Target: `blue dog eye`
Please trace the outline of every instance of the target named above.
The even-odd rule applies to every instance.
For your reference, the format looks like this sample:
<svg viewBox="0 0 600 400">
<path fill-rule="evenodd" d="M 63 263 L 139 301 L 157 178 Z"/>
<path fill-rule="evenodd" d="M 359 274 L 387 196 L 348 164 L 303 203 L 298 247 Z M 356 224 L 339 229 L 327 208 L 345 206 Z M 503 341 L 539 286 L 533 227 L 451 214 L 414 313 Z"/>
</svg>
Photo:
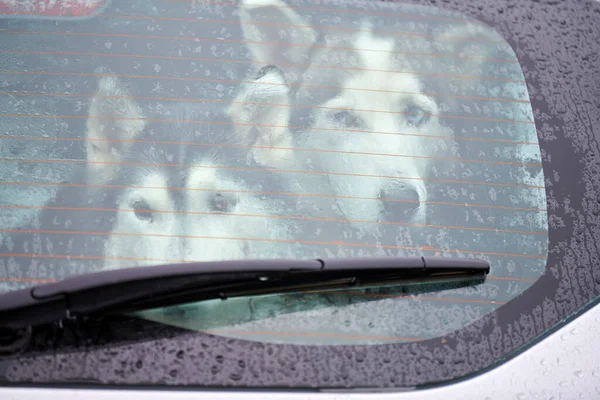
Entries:
<svg viewBox="0 0 600 400">
<path fill-rule="evenodd" d="M 410 106 L 405 110 L 406 114 L 406 120 L 408 124 L 415 127 L 419 127 L 425 124 L 429 120 L 430 116 L 425 110 L 420 107 L 416 106 Z"/>
<path fill-rule="evenodd" d="M 362 127 L 362 123 L 361 118 L 349 111 L 341 111 L 336 113 L 332 115 L 333 120 L 338 124 L 344 127 L 353 128 L 358 128 Z"/>
</svg>

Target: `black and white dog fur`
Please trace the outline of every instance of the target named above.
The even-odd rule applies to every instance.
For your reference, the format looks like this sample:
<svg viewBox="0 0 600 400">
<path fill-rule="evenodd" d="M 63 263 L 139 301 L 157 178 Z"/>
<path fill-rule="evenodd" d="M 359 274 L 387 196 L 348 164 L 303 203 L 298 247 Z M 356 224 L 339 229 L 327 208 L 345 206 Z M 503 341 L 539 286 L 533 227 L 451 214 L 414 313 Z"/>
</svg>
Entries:
<svg viewBox="0 0 600 400">
<path fill-rule="evenodd" d="M 435 74 L 401 73 L 415 68 L 416 60 L 405 52 L 407 46 L 396 36 L 374 31 L 366 17 L 358 30 L 350 32 L 314 26 L 300 14 L 279 0 L 242 0 L 239 7 L 243 33 L 256 69 L 250 77 L 256 81 L 241 85 L 237 97 L 230 107 L 229 114 L 237 124 L 238 140 L 254 147 L 252 154 L 258 163 L 269 167 L 321 172 L 300 177 L 305 188 L 326 188 L 334 196 L 341 216 L 361 229 L 378 226 L 361 221 L 383 222 L 392 219 L 421 225 L 428 220 L 427 203 L 431 197 L 428 182 L 434 168 L 451 168 L 436 159 L 456 157 L 457 153 L 453 140 L 454 128 L 440 116 L 452 115 L 457 105 L 455 100 L 428 95 L 441 79 L 446 79 Z M 451 38 L 458 36 L 464 40 L 442 41 L 448 54 L 469 54 L 475 42 L 468 40 L 480 36 L 490 36 L 488 29 L 476 24 L 462 24 L 448 29 L 444 35 Z M 475 77 L 482 71 L 483 56 L 453 60 L 456 67 Z M 420 37 L 408 37 L 414 48 L 416 42 L 430 48 L 441 45 L 432 39 Z M 457 81 L 454 85 L 473 84 L 465 80 Z M 449 72 L 444 64 L 437 69 Z"/>
<path fill-rule="evenodd" d="M 211 123 L 205 105 L 177 104 L 170 123 L 147 118 L 126 85 L 114 76 L 103 76 L 90 103 L 86 129 L 86 158 L 71 185 L 62 189 L 34 224 L 36 233 L 24 233 L 10 242 L 15 253 L 61 255 L 69 258 L 28 260 L 23 270 L 45 264 L 57 278 L 91 270 L 176 262 L 258 258 L 322 256 L 321 243 L 332 244 L 330 255 L 335 255 L 336 244 L 356 232 L 363 234 L 381 222 L 400 221 L 417 225 L 426 223 L 431 192 L 428 180 L 434 169 L 444 165 L 430 156 L 442 157 L 456 156 L 452 127 L 441 116 L 453 113 L 452 100 L 442 102 L 427 89 L 436 78 L 423 79 L 419 74 L 389 72 L 405 70 L 412 63 L 395 36 L 377 34 L 366 20 L 356 32 L 329 31 L 314 26 L 280 0 L 242 0 L 239 9 L 243 32 L 255 69 L 239 87 L 235 98 L 226 111 L 220 106 L 213 110 L 214 118 L 223 123 Z M 471 59 L 462 63 L 476 77 L 482 68 L 482 61 Z M 478 25 L 460 27 L 462 37 L 482 35 Z M 452 54 L 464 50 L 466 41 L 453 42 Z M 282 25 L 265 23 L 264 18 L 278 20 Z M 450 140 L 432 140 L 426 136 L 446 137 Z"/>
<path fill-rule="evenodd" d="M 292 257 L 293 240 L 288 242 L 294 231 L 294 221 L 279 217 L 290 212 L 290 197 L 281 192 L 281 178 L 255 163 L 244 148 L 237 145 L 230 123 L 206 123 L 210 117 L 206 107 L 198 109 L 188 104 L 173 105 L 173 118 L 163 121 L 146 117 L 126 86 L 121 80 L 112 76 L 106 76 L 99 80 L 96 92 L 90 103 L 86 129 L 85 159 L 80 163 L 72 182 L 61 189 L 52 201 L 48 203 L 32 227 L 34 232 L 24 232 L 9 239 L 12 253 L 38 254 L 43 256 L 33 259 L 16 259 L 22 270 L 48 268 L 55 278 L 97 270 L 172 263 L 177 262 Z M 213 120 L 219 119 L 220 111 L 212 111 Z"/>
</svg>

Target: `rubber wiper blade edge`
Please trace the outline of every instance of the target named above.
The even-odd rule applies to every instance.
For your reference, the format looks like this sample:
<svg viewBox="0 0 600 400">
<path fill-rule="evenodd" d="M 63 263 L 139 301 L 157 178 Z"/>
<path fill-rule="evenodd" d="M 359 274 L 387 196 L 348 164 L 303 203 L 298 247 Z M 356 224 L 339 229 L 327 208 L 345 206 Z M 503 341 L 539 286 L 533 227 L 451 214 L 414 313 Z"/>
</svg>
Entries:
<svg viewBox="0 0 600 400">
<path fill-rule="evenodd" d="M 356 258 L 297 260 L 250 260 L 199 262 L 111 270 L 74 276 L 58 282 L 41 285 L 0 295 L 0 328 L 15 329 L 59 321 L 66 318 L 91 316 L 179 304 L 186 302 L 237 296 L 282 293 L 291 291 L 335 288 L 373 282 L 420 281 L 450 277 L 483 277 L 489 273 L 490 266 L 486 260 L 437 257 L 384 257 L 380 258 Z"/>
</svg>

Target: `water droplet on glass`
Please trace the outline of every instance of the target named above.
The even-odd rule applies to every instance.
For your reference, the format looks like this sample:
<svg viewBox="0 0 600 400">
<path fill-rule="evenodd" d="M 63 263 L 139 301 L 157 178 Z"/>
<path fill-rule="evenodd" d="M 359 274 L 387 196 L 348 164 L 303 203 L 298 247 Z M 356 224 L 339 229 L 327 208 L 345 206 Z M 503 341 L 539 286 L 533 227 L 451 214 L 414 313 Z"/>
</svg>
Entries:
<svg viewBox="0 0 600 400">
<path fill-rule="evenodd" d="M 575 371 L 574 374 L 576 376 L 579 378 L 582 378 L 584 375 L 583 371 L 578 370 L 580 371 Z"/>
</svg>

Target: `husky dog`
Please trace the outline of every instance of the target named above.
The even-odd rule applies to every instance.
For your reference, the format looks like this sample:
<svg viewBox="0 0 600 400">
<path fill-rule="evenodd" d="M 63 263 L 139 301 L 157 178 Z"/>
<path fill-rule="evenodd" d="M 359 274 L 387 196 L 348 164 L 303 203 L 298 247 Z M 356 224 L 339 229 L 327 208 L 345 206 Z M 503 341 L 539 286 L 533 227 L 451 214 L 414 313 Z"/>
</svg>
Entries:
<svg viewBox="0 0 600 400">
<path fill-rule="evenodd" d="M 489 34 L 478 25 L 468 24 L 448 28 L 444 38 L 460 37 L 461 40 L 444 40 L 438 43 L 426 35 L 406 38 L 375 30 L 367 18 L 344 14 L 344 18 L 354 18 L 356 29 L 337 29 L 318 26 L 279 0 L 241 0 L 239 11 L 243 33 L 252 60 L 258 71 L 252 72 L 255 81 L 242 85 L 228 115 L 238 124 L 236 131 L 241 141 L 254 147 L 251 154 L 261 165 L 305 171 L 305 187 L 330 188 L 343 217 L 365 228 L 364 221 L 380 222 L 393 220 L 419 224 L 427 222 L 427 203 L 432 199 L 429 181 L 436 169 L 449 169 L 439 160 L 456 157 L 453 120 L 442 116 L 460 114 L 456 101 L 435 96 L 434 86 L 445 79 L 436 63 L 447 63 L 453 71 L 476 77 L 482 69 L 483 57 L 451 58 L 458 54 L 468 54 L 476 37 Z M 407 47 L 448 54 L 452 57 L 426 61 L 406 51 Z M 473 85 L 472 79 L 452 82 L 458 92 L 461 85 Z M 434 71 L 422 75 L 421 70 Z"/>
<path fill-rule="evenodd" d="M 279 177 L 259 166 L 247 154 L 247 150 L 232 141 L 231 125 L 221 117 L 222 112 L 180 104 L 173 104 L 171 115 L 167 120 L 147 118 L 122 81 L 112 76 L 105 76 L 99 82 L 97 90 L 90 103 L 87 122 L 86 159 L 81 161 L 76 176 L 46 207 L 30 232 L 24 232 L 10 242 L 11 253 L 47 254 L 51 257 L 38 257 L 20 270 L 47 268 L 55 279 L 74 274 L 95 270 L 172 263 L 176 262 L 289 257 L 295 244 L 289 239 L 294 227 L 293 221 L 286 219 L 286 197 L 270 193 L 278 193 Z M 14 259 L 22 264 L 27 258 Z"/>
</svg>

